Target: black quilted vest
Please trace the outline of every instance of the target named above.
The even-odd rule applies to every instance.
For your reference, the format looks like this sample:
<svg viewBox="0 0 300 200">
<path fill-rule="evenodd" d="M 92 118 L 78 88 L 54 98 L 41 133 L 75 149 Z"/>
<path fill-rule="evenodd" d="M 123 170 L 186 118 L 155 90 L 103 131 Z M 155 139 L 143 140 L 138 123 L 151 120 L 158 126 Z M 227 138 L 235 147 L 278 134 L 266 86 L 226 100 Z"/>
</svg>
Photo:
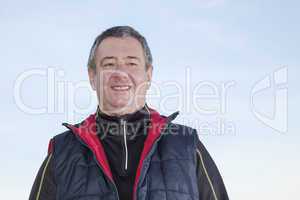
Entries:
<svg viewBox="0 0 300 200">
<path fill-rule="evenodd" d="M 171 123 L 169 118 L 162 116 L 156 111 L 151 109 L 151 123 L 141 156 L 135 179 L 134 192 L 133 196 L 135 200 L 199 200 L 196 171 L 196 141 L 197 135 L 193 129 L 182 125 Z M 53 159 L 55 176 L 57 183 L 57 200 L 119 200 L 118 194 L 114 184 L 111 172 L 102 146 L 96 134 L 95 114 L 91 115 L 78 126 L 63 124 L 71 130 L 69 130 L 53 137 L 50 143 L 50 150 L 53 154 Z"/>
</svg>

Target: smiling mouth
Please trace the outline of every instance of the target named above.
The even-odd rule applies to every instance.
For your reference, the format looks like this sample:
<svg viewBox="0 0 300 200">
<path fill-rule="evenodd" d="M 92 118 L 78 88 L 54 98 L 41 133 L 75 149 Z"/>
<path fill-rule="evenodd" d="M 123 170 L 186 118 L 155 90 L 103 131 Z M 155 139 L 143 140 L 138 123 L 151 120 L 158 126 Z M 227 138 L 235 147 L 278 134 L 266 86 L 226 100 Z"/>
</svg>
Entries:
<svg viewBox="0 0 300 200">
<path fill-rule="evenodd" d="M 112 86 L 111 89 L 115 91 L 126 91 L 130 90 L 131 86 Z"/>
</svg>

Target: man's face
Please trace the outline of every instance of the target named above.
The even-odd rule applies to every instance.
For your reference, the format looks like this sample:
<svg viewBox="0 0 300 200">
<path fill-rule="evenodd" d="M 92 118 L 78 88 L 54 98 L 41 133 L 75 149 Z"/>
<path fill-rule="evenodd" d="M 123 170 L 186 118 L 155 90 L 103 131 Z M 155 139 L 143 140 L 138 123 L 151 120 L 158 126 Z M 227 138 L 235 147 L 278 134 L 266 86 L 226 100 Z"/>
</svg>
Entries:
<svg viewBox="0 0 300 200">
<path fill-rule="evenodd" d="M 120 115 L 122 114 L 131 113 L 142 107 L 145 103 L 146 92 L 149 87 L 152 75 L 152 66 L 150 66 L 146 69 L 145 57 L 144 54 L 143 49 L 139 41 L 131 37 L 120 38 L 112 37 L 108 37 L 101 42 L 96 51 L 95 56 L 96 70 L 89 69 L 89 76 L 92 87 L 97 93 L 100 108 L 104 113 Z"/>
</svg>

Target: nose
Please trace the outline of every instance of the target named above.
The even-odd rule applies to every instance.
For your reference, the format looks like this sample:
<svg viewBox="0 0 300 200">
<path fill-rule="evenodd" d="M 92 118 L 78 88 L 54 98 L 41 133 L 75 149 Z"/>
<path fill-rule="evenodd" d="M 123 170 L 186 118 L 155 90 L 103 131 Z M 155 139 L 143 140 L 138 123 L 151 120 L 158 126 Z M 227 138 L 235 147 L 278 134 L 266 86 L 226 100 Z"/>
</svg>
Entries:
<svg viewBox="0 0 300 200">
<path fill-rule="evenodd" d="M 126 63 L 122 60 L 121 59 L 117 61 L 117 65 L 116 68 L 117 70 L 121 70 L 125 69 L 126 65 Z"/>
<path fill-rule="evenodd" d="M 122 83 L 127 83 L 129 82 L 129 78 L 128 73 L 126 69 L 126 64 L 124 60 L 120 59 L 118 59 L 114 69 L 110 75 L 110 79 L 114 82 L 117 83 L 115 82 Z"/>
<path fill-rule="evenodd" d="M 129 76 L 127 75 L 126 70 L 126 63 L 124 61 L 120 60 L 119 60 L 116 65 L 114 70 L 112 71 L 114 71 L 111 76 L 114 77 L 118 78 L 123 79 Z"/>
<path fill-rule="evenodd" d="M 122 83 L 127 83 L 129 80 L 127 73 L 123 72 L 125 71 L 119 70 L 115 70 L 111 75 L 110 79 L 114 82 L 117 83 L 115 82 Z"/>
</svg>

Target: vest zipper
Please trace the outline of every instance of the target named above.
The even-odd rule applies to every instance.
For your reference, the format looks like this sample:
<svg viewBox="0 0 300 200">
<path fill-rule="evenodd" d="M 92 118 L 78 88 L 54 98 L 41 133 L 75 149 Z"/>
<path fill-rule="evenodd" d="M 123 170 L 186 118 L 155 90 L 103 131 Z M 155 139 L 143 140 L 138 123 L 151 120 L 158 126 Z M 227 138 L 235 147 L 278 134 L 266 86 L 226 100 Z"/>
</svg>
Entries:
<svg viewBox="0 0 300 200">
<path fill-rule="evenodd" d="M 156 149 L 157 144 L 161 139 L 163 134 L 164 134 L 168 127 L 171 121 L 172 120 L 168 120 L 165 125 L 163 129 L 164 130 L 161 130 L 160 136 L 156 139 L 147 155 L 144 160 L 146 160 L 150 157 L 148 156 L 152 156 L 152 155 Z M 144 179 L 144 174 L 147 170 L 148 172 L 149 165 L 147 165 L 147 168 L 142 167 L 141 169 L 140 176 L 138 181 L 136 191 L 134 195 L 133 193 L 133 200 L 137 200 L 137 195 L 139 191 L 139 186 L 140 180 Z M 144 173 L 142 173 L 143 171 Z"/>
<path fill-rule="evenodd" d="M 127 140 L 127 136 L 126 125 L 126 121 L 123 119 L 121 119 L 121 123 L 123 130 L 124 147 L 125 149 L 125 170 L 127 170 L 128 166 L 128 153 Z"/>
</svg>

